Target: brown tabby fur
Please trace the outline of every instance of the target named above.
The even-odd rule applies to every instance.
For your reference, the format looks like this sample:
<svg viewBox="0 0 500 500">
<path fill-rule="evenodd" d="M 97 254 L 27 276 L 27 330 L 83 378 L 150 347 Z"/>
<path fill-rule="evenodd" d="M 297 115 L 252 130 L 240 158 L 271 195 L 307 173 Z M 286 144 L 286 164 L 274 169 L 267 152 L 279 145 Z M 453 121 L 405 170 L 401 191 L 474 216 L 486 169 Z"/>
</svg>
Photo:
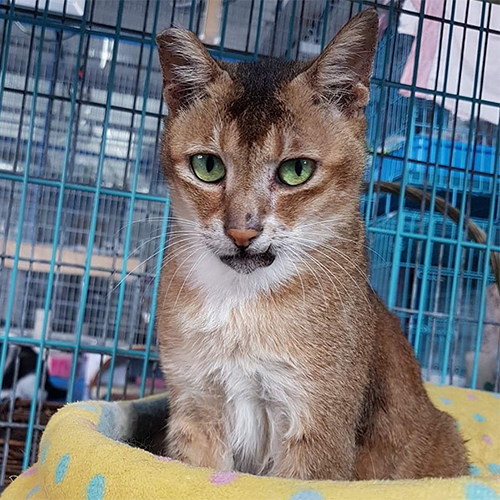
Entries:
<svg viewBox="0 0 500 500">
<path fill-rule="evenodd" d="M 368 285 L 364 227 L 359 210 L 360 187 L 365 164 L 365 112 L 377 30 L 377 15 L 370 9 L 354 18 L 316 60 L 308 64 L 272 61 L 244 64 L 215 63 L 194 35 L 179 29 L 168 29 L 157 37 L 164 80 L 164 96 L 169 109 L 160 159 L 171 191 L 174 222 L 170 249 L 165 262 L 159 299 L 158 323 L 162 362 L 171 401 L 166 453 L 193 465 L 304 479 L 391 479 L 456 476 L 468 473 L 465 446 L 450 416 L 434 408 L 422 386 L 420 368 L 397 322 Z M 271 248 L 277 258 L 271 265 L 247 273 L 232 269 L 217 258 L 237 251 L 226 232 L 232 228 L 261 231 L 245 255 Z M 275 172 L 281 160 L 306 157 L 318 162 L 313 176 L 304 184 L 293 188 L 276 182 Z M 189 156 L 209 152 L 222 158 L 227 176 L 217 184 L 201 183 L 190 170 Z"/>
</svg>

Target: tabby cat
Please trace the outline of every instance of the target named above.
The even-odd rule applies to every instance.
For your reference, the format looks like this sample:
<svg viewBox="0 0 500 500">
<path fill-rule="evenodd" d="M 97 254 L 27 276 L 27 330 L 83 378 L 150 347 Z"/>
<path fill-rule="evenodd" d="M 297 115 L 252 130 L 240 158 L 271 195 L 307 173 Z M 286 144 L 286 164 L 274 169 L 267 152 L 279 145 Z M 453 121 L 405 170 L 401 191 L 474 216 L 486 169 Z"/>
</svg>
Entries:
<svg viewBox="0 0 500 500">
<path fill-rule="evenodd" d="M 396 479 L 462 475 L 468 470 L 464 444 L 450 416 L 434 408 L 421 382 L 420 368 L 396 320 L 368 285 L 364 227 L 360 213 L 360 189 L 365 163 L 365 107 L 369 98 L 369 84 L 377 37 L 377 14 L 367 9 L 347 24 L 316 59 L 308 63 L 271 60 L 233 64 L 214 60 L 193 33 L 180 29 L 167 29 L 157 37 L 167 113 L 160 159 L 171 193 L 174 224 L 161 282 L 158 319 L 162 366 L 169 390 L 170 404 L 166 454 L 193 465 L 265 475 L 310 479 Z"/>
</svg>

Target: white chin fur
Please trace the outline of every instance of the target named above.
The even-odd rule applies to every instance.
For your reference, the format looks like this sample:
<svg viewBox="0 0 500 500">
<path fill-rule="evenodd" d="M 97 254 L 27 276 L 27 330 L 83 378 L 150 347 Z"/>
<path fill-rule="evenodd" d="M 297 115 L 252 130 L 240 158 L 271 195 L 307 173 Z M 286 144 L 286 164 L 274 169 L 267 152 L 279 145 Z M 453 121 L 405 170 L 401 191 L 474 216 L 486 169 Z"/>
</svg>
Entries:
<svg viewBox="0 0 500 500">
<path fill-rule="evenodd" d="M 248 274 L 239 273 L 224 263 L 209 250 L 203 259 L 196 265 L 191 274 L 189 280 L 194 287 L 202 289 L 208 297 L 217 297 L 218 302 L 226 301 L 236 305 L 242 300 L 249 300 L 260 294 L 266 294 L 278 288 L 291 277 L 296 270 L 288 258 L 278 254 L 274 262 L 268 267 L 259 268 Z"/>
</svg>

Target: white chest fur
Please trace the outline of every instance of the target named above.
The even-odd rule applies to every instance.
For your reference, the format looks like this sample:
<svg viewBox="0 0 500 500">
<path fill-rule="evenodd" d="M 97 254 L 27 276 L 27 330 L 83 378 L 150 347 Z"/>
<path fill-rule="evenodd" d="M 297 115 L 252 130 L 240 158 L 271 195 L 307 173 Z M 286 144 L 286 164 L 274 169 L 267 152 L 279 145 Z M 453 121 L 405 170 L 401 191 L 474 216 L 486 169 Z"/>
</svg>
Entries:
<svg viewBox="0 0 500 500">
<path fill-rule="evenodd" d="M 248 296 L 248 290 L 240 295 L 237 288 L 232 294 L 221 293 L 218 283 L 218 291 L 204 289 L 202 307 L 192 311 L 182 310 L 182 322 L 197 341 L 186 343 L 193 352 L 186 352 L 184 360 L 191 366 L 186 374 L 190 379 L 190 387 L 205 387 L 208 380 L 222 389 L 224 396 L 224 421 L 228 443 L 236 468 L 245 472 L 262 473 L 269 464 L 271 459 L 279 453 L 283 439 L 293 436 L 300 436 L 308 416 L 305 389 L 300 380 L 300 369 L 284 349 L 277 349 L 275 341 L 277 324 L 270 308 L 262 307 L 262 302 Z"/>
<path fill-rule="evenodd" d="M 257 359 L 250 355 L 243 354 L 235 358 L 221 360 L 218 375 L 219 382 L 224 391 L 225 401 L 226 432 L 237 469 L 256 474 L 262 473 L 269 464 L 269 461 L 279 453 L 283 440 L 293 435 L 298 437 L 302 431 L 304 420 L 307 414 L 305 407 L 305 397 L 295 368 L 286 362 L 275 357 L 267 356 Z"/>
</svg>

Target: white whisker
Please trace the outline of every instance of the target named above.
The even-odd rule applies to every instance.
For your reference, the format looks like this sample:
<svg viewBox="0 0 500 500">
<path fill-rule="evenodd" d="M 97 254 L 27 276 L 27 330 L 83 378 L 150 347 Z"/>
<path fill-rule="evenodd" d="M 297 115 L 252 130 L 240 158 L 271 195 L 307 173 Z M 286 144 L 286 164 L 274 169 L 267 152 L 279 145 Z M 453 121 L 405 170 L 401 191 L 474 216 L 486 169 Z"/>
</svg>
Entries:
<svg viewBox="0 0 500 500">
<path fill-rule="evenodd" d="M 292 259 L 289 259 L 289 262 L 292 264 L 296 271 L 298 278 L 299 278 L 302 290 L 303 304 L 305 307 L 306 303 L 306 299 L 305 294 L 306 296 L 304 284 L 302 279 L 300 271 L 295 263 Z M 300 255 L 291 253 L 295 256 L 295 257 L 302 261 L 303 260 L 300 256 Z M 292 249 L 288 249 L 289 251 Z"/>
<path fill-rule="evenodd" d="M 294 237 L 295 239 L 299 238 L 301 240 L 305 241 L 332 251 L 343 258 L 352 265 L 356 268 L 356 269 L 368 283 L 369 279 L 365 272 L 360 268 L 358 264 L 344 254 L 342 251 L 335 247 L 322 242 L 318 242 L 314 240 L 306 238 L 300 237 Z"/>
<path fill-rule="evenodd" d="M 195 237 L 188 238 L 175 243 L 183 243 L 179 248 L 175 247 L 168 256 L 164 259 L 158 272 L 161 272 L 166 266 L 170 262 L 176 257 L 183 253 L 184 253 L 184 249 L 188 250 L 193 247 L 197 243 L 193 244 L 191 240 Z M 160 253 L 161 249 L 160 249 L 151 256 L 144 261 L 139 264 L 139 266 L 143 264 Z M 121 284 L 121 282 L 113 288 L 108 296 Z M 137 269 L 137 266 L 127 275 L 125 279 Z M 169 246 L 164 247 L 165 251 L 170 245 Z M 155 275 L 157 271 L 155 268 Z M 154 277 L 153 279 L 150 281 L 154 281 Z M 184 242 L 188 241 L 188 243 Z"/>
<path fill-rule="evenodd" d="M 335 239 L 346 242 L 360 244 L 371 252 L 378 256 L 386 262 L 387 262 L 386 258 L 376 251 L 369 245 L 365 241 L 355 240 L 346 237 L 341 235 L 333 228 L 329 224 L 329 226 L 321 228 L 321 231 L 326 231 L 330 233 Z M 322 221 L 317 221 L 313 223 L 297 226 L 299 227 L 295 228 L 299 230 L 307 227 L 315 225 L 325 225 L 331 222 L 335 222 L 340 219 L 330 219 Z M 350 220 L 349 218 L 345 220 Z M 318 234 L 321 235 L 321 233 Z"/>
<path fill-rule="evenodd" d="M 336 261 L 330 256 L 313 246 L 305 243 L 302 243 L 305 247 L 316 251 L 330 260 L 334 264 L 344 271 L 347 271 Z M 348 272 L 345 273 L 358 289 L 367 303 L 369 303 L 366 293 L 362 290 L 359 284 L 352 275 Z M 336 279 L 338 283 L 340 283 L 347 295 L 350 295 L 347 289 L 340 279 Z M 366 277 L 358 267 L 359 272 L 363 274 L 362 275 L 366 280 Z M 329 250 L 336 251 L 333 247 Z M 311 240 L 304 240 L 307 241 L 313 241 Z M 352 261 L 351 263 L 356 266 Z M 319 246 L 325 246 L 320 244 Z M 299 239 L 303 240 L 302 238 Z"/>
<path fill-rule="evenodd" d="M 120 280 L 111 290 L 106 296 L 107 300 L 115 290 L 119 287 L 120 287 L 123 282 L 140 267 L 142 266 L 157 255 L 163 250 L 159 248 L 159 250 L 153 253 L 153 254 L 133 268 L 130 272 L 127 273 L 125 277 Z"/>
<path fill-rule="evenodd" d="M 327 267 L 314 257 L 308 253 L 304 252 L 304 256 L 305 255 L 324 271 L 327 276 L 332 284 L 338 297 L 341 304 L 345 313 L 346 311 L 345 306 L 339 291 L 333 280 L 334 280 L 342 286 L 348 294 L 347 290 L 341 281 L 336 278 Z"/>
<path fill-rule="evenodd" d="M 309 270 L 313 275 L 313 276 L 318 284 L 318 285 L 322 291 L 322 295 L 325 307 L 327 309 L 328 305 L 326 301 L 326 294 L 324 289 L 317 275 L 314 270 L 308 263 L 305 259 L 300 256 L 300 254 L 290 248 L 286 249 L 294 255 L 299 258 L 302 262 Z M 303 254 L 307 256 L 306 252 L 302 252 Z"/>
<path fill-rule="evenodd" d="M 206 255 L 206 251 L 205 250 L 195 262 L 186 276 L 180 288 L 175 301 L 174 306 L 175 307 L 176 306 L 182 291 L 187 281 L 195 268 L 201 260 Z"/>
<path fill-rule="evenodd" d="M 199 244 L 195 244 L 190 248 L 195 248 L 194 251 L 189 254 L 177 267 L 175 271 L 170 280 L 166 290 L 165 293 L 164 302 L 168 294 L 169 290 L 172 283 L 175 277 L 184 264 L 186 262 L 200 249 L 204 249 Z"/>
<path fill-rule="evenodd" d="M 317 221 L 310 223 L 304 224 L 300 224 L 297 229 L 300 229 L 313 226 L 315 225 L 324 224 L 335 222 L 347 222 L 352 220 L 352 218 L 350 217 L 343 217 L 339 216 L 334 218 L 325 220 Z"/>
</svg>

